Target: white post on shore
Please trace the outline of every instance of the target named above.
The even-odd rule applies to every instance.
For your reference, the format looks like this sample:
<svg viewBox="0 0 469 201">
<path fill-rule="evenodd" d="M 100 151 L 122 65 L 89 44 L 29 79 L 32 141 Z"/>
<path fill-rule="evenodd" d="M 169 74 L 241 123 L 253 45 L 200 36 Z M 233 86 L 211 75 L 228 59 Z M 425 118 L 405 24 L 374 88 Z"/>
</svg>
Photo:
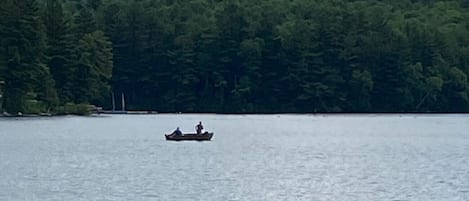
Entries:
<svg viewBox="0 0 469 201">
<path fill-rule="evenodd" d="M 3 111 L 3 104 L 2 106 L 3 100 L 3 86 L 5 83 L 5 81 L 0 80 L 0 116 L 2 115 Z"/>
<path fill-rule="evenodd" d="M 112 92 L 112 111 L 115 111 L 115 101 L 114 92 Z"/>
<path fill-rule="evenodd" d="M 122 111 L 125 111 L 125 97 L 123 91 L 121 95 L 122 99 Z"/>
</svg>

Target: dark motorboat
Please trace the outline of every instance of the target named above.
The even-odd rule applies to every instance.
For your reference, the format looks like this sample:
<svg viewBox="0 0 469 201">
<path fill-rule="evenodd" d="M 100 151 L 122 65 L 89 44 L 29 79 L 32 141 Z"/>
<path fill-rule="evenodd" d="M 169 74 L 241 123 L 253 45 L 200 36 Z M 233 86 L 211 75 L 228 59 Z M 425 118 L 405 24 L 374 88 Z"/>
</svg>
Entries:
<svg viewBox="0 0 469 201">
<path fill-rule="evenodd" d="M 178 141 L 182 141 L 186 140 L 191 141 L 210 141 L 213 135 L 213 133 L 205 132 L 206 133 L 199 134 L 195 134 L 195 133 L 179 135 L 171 134 L 165 134 L 166 140 Z"/>
</svg>

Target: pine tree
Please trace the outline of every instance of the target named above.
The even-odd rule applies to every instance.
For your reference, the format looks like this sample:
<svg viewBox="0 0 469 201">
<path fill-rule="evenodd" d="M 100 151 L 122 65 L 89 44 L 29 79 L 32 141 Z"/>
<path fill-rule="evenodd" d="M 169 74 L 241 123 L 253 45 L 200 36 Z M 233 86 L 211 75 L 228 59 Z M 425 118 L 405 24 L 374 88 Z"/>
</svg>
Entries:
<svg viewBox="0 0 469 201">
<path fill-rule="evenodd" d="M 25 113 L 42 111 L 47 110 L 57 104 L 57 98 L 54 83 L 51 77 L 48 67 L 44 65 L 45 55 L 45 40 L 44 31 L 37 4 L 35 0 L 8 0 L 3 4 L 7 7 L 2 12 L 5 18 L 4 25 L 7 28 L 2 30 L 2 46 L 6 47 L 6 53 L 5 86 L 5 111 L 15 114 L 19 112 Z"/>
<path fill-rule="evenodd" d="M 73 102 L 73 95 L 72 90 L 74 70 L 73 69 L 76 58 L 74 57 L 75 51 L 74 41 L 71 28 L 71 17 L 63 10 L 61 0 L 46 0 L 45 22 L 47 37 L 47 53 L 48 59 L 47 63 L 50 69 L 54 79 L 57 85 L 57 89 L 60 100 L 61 103 Z"/>
<path fill-rule="evenodd" d="M 85 35 L 93 32 L 97 30 L 96 20 L 93 13 L 91 9 L 87 7 L 82 5 L 78 12 L 75 16 L 74 21 L 74 25 L 73 30 L 75 34 L 76 39 L 81 40 L 81 38 Z"/>
<path fill-rule="evenodd" d="M 77 67 L 77 77 L 75 91 L 76 102 L 83 103 L 89 103 L 101 105 L 105 104 L 106 99 L 110 93 L 110 84 L 109 82 L 112 75 L 113 62 L 112 59 L 112 44 L 102 31 L 97 31 L 85 35 L 79 42 L 78 52 L 79 52 Z"/>
</svg>

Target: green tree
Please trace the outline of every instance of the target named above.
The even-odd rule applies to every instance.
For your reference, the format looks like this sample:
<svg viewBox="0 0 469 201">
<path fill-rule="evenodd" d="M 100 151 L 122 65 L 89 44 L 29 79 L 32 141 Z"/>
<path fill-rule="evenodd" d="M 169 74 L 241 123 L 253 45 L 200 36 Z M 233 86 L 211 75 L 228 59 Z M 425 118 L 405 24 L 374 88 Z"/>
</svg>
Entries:
<svg viewBox="0 0 469 201">
<path fill-rule="evenodd" d="M 468 106 L 469 101 L 468 94 L 469 90 L 467 75 L 457 67 L 452 67 L 449 71 L 447 76 L 448 76 L 443 86 L 444 101 L 442 102 L 446 103 L 445 111 L 454 112 L 468 111 L 469 107 Z"/>
<path fill-rule="evenodd" d="M 57 86 L 58 93 L 61 103 L 73 102 L 73 93 L 72 89 L 73 85 L 74 66 L 74 62 L 76 62 L 75 53 L 75 44 L 72 32 L 71 19 L 69 15 L 64 11 L 60 0 L 47 0 L 44 20 L 46 29 L 47 39 L 47 54 L 48 58 L 47 63 Z"/>
<path fill-rule="evenodd" d="M 106 104 L 104 102 L 110 93 L 110 83 L 109 83 L 112 73 L 113 64 L 112 57 L 112 44 L 102 31 L 96 31 L 85 35 L 79 42 L 78 52 L 81 52 L 78 57 L 77 72 L 78 75 L 74 92 L 75 92 L 76 102 L 83 103 L 89 103 L 101 105 Z"/>
<path fill-rule="evenodd" d="M 54 82 L 50 75 L 49 68 L 44 64 L 45 56 L 45 39 L 43 26 L 36 1 L 32 0 L 8 0 L 2 4 L 3 25 L 6 29 L 2 29 L 2 44 L 6 61 L 0 62 L 5 65 L 4 73 L 5 85 L 5 108 L 7 112 L 15 114 L 19 112 L 25 113 L 46 111 L 57 104 L 57 95 L 54 86 Z"/>
</svg>

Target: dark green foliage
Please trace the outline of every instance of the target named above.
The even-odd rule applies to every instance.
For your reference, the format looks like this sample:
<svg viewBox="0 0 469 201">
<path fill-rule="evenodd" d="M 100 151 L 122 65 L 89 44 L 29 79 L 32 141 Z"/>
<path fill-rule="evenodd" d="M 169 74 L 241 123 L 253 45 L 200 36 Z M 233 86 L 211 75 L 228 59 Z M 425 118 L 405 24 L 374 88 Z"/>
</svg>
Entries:
<svg viewBox="0 0 469 201">
<path fill-rule="evenodd" d="M 53 111 L 57 114 L 62 115 L 87 115 L 91 114 L 91 110 L 90 105 L 86 104 L 81 104 L 67 103 L 62 106 L 57 107 L 56 111 Z"/>
<path fill-rule="evenodd" d="M 48 67 L 44 64 L 46 51 L 44 30 L 37 4 L 34 0 L 8 0 L 2 3 L 1 16 L 2 20 L 1 37 L 3 61 L 1 62 L 4 66 L 3 75 L 5 82 L 4 98 L 5 104 L 4 106 L 7 112 L 15 114 L 19 112 L 24 113 L 37 112 L 37 110 L 44 112 L 57 105 L 57 95 L 55 89 L 55 85 Z M 32 103 L 36 103 L 34 107 L 30 107 Z M 39 105 L 43 106 L 38 109 Z"/>
<path fill-rule="evenodd" d="M 258 112 L 469 112 L 469 85 L 467 77 L 469 70 L 469 5 L 467 0 L 424 1 L 406 0 L 327 1 L 311 0 L 133 0 L 38 0 L 39 4 L 32 0 L 7 0 L 0 3 L 0 80 L 5 80 L 3 106 L 10 112 L 53 109 L 66 103 L 89 103 L 111 108 L 110 94 L 126 94 L 127 109 L 156 110 L 163 112 L 231 112 L 235 113 Z M 43 11 L 42 22 L 39 16 L 38 7 Z M 60 111 L 67 110 L 62 106 Z"/>
<path fill-rule="evenodd" d="M 71 27 L 72 23 L 71 20 L 71 16 L 64 11 L 60 0 L 46 0 L 46 8 L 44 12 L 44 22 L 46 30 L 48 46 L 47 53 L 48 59 L 47 63 L 50 69 L 52 75 L 56 83 L 59 97 L 62 103 L 68 102 L 73 100 L 73 85 L 74 63 L 76 62 L 75 47 L 76 44 L 73 37 Z"/>
<path fill-rule="evenodd" d="M 112 45 L 102 31 L 97 31 L 84 35 L 79 42 L 79 45 L 77 49 L 78 53 L 78 57 L 76 67 L 76 77 L 74 89 L 74 95 L 76 102 L 83 103 L 94 103 L 99 105 L 103 105 L 106 98 L 111 93 L 109 85 L 109 81 L 111 77 L 113 64 L 112 57 Z"/>
</svg>

